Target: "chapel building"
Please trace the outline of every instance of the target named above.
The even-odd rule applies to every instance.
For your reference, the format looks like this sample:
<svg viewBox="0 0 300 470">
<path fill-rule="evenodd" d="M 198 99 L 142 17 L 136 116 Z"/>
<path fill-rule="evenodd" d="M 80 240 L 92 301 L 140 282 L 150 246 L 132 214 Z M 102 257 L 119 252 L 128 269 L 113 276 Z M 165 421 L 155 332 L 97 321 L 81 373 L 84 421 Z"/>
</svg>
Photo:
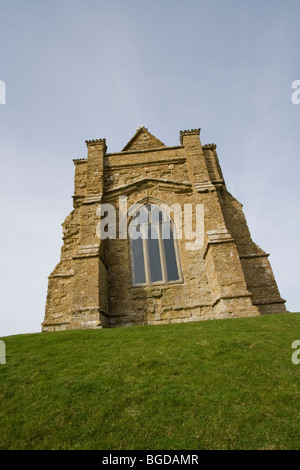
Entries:
<svg viewBox="0 0 300 470">
<path fill-rule="evenodd" d="M 87 141 L 87 158 L 74 160 L 75 170 L 74 208 L 63 224 L 63 242 L 60 261 L 49 277 L 45 317 L 42 327 L 43 331 L 172 323 L 224 318 L 254 316 L 285 311 L 285 301 L 281 297 L 268 259 L 269 255 L 253 242 L 240 204 L 227 190 L 214 144 L 202 145 L 200 141 L 200 129 L 180 131 L 180 145 L 167 147 L 144 127 L 140 127 L 121 152 L 108 153 L 105 139 Z"/>
</svg>

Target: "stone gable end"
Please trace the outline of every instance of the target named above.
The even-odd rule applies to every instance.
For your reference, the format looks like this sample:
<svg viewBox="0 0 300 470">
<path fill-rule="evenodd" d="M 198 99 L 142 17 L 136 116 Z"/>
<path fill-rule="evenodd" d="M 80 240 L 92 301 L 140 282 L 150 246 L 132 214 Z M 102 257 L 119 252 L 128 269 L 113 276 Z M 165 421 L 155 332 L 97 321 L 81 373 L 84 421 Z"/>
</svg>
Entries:
<svg viewBox="0 0 300 470">
<path fill-rule="evenodd" d="M 281 297 L 266 253 L 253 242 L 240 204 L 227 190 L 214 144 L 201 145 L 199 128 L 180 132 L 180 145 L 167 147 L 142 126 L 120 153 L 108 153 L 105 139 L 86 141 L 88 157 L 74 160 L 75 168 L 74 208 L 63 224 L 63 242 L 60 261 L 49 277 L 45 316 L 42 326 L 43 331 L 71 329 L 112 327 L 143 324 L 157 324 L 196 321 L 210 319 L 253 316 L 285 311 L 285 302 Z M 108 207 L 113 209 L 116 222 L 114 236 L 101 237 L 100 222 L 108 214 L 100 212 Z M 135 240 L 128 236 L 129 230 L 136 228 L 134 221 L 138 214 L 136 207 L 145 212 L 148 221 L 136 225 L 141 232 L 153 230 L 154 235 Z M 171 226 L 169 239 L 164 239 L 163 230 Z M 191 238 L 186 228 L 190 219 L 191 232 L 195 239 Z M 157 208 L 170 208 L 168 213 L 164 209 L 158 217 Z M 119 225 L 126 204 L 124 224 Z M 184 212 L 186 206 L 190 212 Z"/>
</svg>

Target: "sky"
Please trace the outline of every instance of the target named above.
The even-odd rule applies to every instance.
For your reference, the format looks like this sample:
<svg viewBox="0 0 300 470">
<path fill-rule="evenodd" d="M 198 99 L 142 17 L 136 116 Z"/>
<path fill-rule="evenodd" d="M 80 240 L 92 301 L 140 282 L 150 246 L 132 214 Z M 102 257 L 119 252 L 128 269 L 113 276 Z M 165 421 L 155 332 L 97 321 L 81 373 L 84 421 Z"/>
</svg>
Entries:
<svg viewBox="0 0 300 470">
<path fill-rule="evenodd" d="M 179 130 L 201 128 L 201 143 L 215 143 L 228 190 L 242 203 L 253 240 L 270 255 L 270 260 L 281 295 L 290 311 L 300 311 L 300 134 L 300 106 L 292 102 L 292 83 L 300 78 L 300 0 L 109 0 L 0 0 L 0 80 L 6 84 L 6 104 L 0 104 L 0 199 L 1 203 L 0 336 L 41 331 L 47 291 L 48 276 L 59 261 L 62 242 L 62 223 L 72 209 L 72 197 L 74 186 L 74 158 L 86 158 L 85 140 L 106 138 L 108 152 L 120 151 L 142 124 L 167 146 L 179 145 Z"/>
</svg>

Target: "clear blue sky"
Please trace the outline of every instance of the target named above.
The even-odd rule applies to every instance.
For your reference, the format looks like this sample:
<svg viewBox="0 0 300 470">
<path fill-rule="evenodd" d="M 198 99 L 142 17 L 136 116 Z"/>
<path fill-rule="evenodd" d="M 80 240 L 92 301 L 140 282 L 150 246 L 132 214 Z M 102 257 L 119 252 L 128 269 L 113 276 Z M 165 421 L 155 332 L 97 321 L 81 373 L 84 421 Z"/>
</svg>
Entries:
<svg viewBox="0 0 300 470">
<path fill-rule="evenodd" d="M 60 225 L 72 209 L 74 169 L 72 159 L 86 157 L 85 139 L 106 138 L 109 151 L 119 151 L 142 124 L 167 145 L 179 145 L 179 130 L 201 127 L 201 143 L 216 143 L 219 157 L 229 191 L 243 203 L 249 227 L 254 241 L 271 254 L 270 259 L 281 293 L 291 311 L 300 311 L 300 161 L 300 105 L 291 104 L 292 82 L 300 79 L 300 0 L 84 0 L 0 0 L 0 79 L 6 82 L 6 105 L 0 105 L 1 245 L 1 269 L 0 336 L 39 331 L 43 320 L 48 276 L 59 260 L 62 234 Z"/>
</svg>

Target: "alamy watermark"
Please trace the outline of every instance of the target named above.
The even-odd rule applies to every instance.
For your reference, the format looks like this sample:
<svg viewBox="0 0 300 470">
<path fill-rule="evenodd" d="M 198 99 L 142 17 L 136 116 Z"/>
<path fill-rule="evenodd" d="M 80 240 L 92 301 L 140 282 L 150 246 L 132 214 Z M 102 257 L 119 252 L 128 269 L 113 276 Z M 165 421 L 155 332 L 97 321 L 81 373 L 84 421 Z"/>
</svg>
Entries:
<svg viewBox="0 0 300 470">
<path fill-rule="evenodd" d="M 6 104 L 6 85 L 4 81 L 0 80 L 0 104 Z"/>
<path fill-rule="evenodd" d="M 292 89 L 293 89 L 297 90 L 293 92 L 291 97 L 292 103 L 296 105 L 300 104 L 300 80 L 294 80 L 292 84 Z"/>
<path fill-rule="evenodd" d="M 128 205 L 127 196 L 119 196 L 118 222 L 117 219 L 117 212 L 114 205 L 107 203 L 99 205 L 97 209 L 96 215 L 101 218 L 96 231 L 98 239 L 125 239 L 129 238 L 133 240 L 150 238 L 155 240 L 160 236 L 164 239 L 168 239 L 172 238 L 179 240 L 184 238 L 185 242 L 185 246 L 187 250 L 200 250 L 204 245 L 204 204 L 184 204 L 183 209 L 179 203 L 171 206 L 164 203 L 133 204 L 128 210 Z"/>
<path fill-rule="evenodd" d="M 0 341 L 0 365 L 2 364 L 6 364 L 6 346 L 4 342 L 5 341 Z"/>
<path fill-rule="evenodd" d="M 291 347 L 293 348 L 291 349 L 296 349 L 296 351 L 292 354 L 292 358 L 291 359 L 293 364 L 295 365 L 299 365 L 300 363 L 300 340 L 297 340 L 293 342 Z"/>
</svg>

